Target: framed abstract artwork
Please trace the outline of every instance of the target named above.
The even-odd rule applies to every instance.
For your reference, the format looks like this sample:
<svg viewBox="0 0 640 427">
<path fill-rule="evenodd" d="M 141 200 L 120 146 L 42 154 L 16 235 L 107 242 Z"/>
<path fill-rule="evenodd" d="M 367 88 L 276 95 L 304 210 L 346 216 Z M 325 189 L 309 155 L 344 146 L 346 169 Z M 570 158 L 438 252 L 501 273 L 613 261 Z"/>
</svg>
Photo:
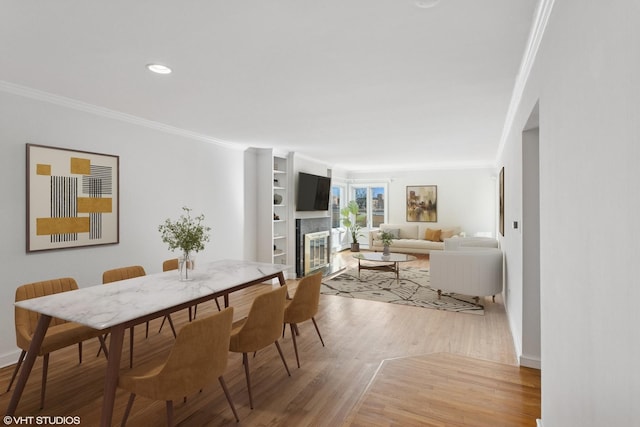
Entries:
<svg viewBox="0 0 640 427">
<path fill-rule="evenodd" d="M 499 174 L 499 231 L 502 236 L 504 236 L 504 178 L 504 167 L 502 167 Z"/>
<path fill-rule="evenodd" d="M 407 186 L 406 199 L 406 222 L 437 222 L 437 185 L 427 185 L 425 186 Z"/>
<path fill-rule="evenodd" d="M 119 243 L 119 157 L 117 156 L 31 144 L 26 144 L 26 225 L 26 252 L 100 245 Z"/>
</svg>

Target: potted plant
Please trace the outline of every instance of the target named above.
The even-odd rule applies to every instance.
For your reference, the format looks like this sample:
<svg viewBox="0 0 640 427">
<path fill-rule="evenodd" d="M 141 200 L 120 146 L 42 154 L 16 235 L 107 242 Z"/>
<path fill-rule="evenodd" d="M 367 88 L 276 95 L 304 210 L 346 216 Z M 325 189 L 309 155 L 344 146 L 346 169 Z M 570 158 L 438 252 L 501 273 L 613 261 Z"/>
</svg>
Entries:
<svg viewBox="0 0 640 427">
<path fill-rule="evenodd" d="M 380 235 L 380 240 L 382 241 L 383 247 L 383 255 L 389 255 L 390 251 L 389 247 L 391 244 L 393 240 L 394 236 L 391 232 L 384 230 L 383 230 Z"/>
<path fill-rule="evenodd" d="M 168 219 L 158 227 L 163 242 L 166 243 L 171 251 L 178 249 L 183 253 L 179 257 L 179 267 L 181 278 L 184 270 L 184 280 L 188 280 L 188 270 L 194 268 L 195 254 L 204 249 L 204 243 L 209 241 L 209 232 L 211 229 L 203 224 L 204 214 L 194 217 L 191 216 L 191 209 L 187 207 L 182 207 L 183 213 L 176 222 Z"/>
<path fill-rule="evenodd" d="M 359 252 L 359 244 L 357 240 L 359 236 L 360 237 L 364 235 L 361 230 L 361 227 L 358 223 L 359 215 L 359 207 L 356 201 L 352 199 L 346 207 L 342 208 L 340 212 L 342 216 L 342 223 L 349 232 L 351 236 L 351 252 Z"/>
</svg>

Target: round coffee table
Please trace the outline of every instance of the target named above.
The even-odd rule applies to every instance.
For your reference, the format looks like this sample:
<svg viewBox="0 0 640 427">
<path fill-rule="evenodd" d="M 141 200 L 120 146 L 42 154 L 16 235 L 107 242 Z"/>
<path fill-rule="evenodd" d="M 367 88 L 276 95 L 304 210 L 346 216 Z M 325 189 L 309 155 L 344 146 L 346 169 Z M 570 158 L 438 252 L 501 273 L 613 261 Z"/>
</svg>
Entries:
<svg viewBox="0 0 640 427">
<path fill-rule="evenodd" d="M 377 252 L 365 252 L 353 254 L 353 258 L 358 259 L 358 278 L 360 278 L 360 270 L 364 269 L 391 272 L 395 272 L 397 281 L 399 281 L 399 263 L 404 262 L 413 261 L 417 259 L 415 256 L 398 253 L 391 253 L 387 255 L 383 255 L 383 253 Z M 372 264 L 362 264 L 362 261 L 366 261 Z"/>
</svg>

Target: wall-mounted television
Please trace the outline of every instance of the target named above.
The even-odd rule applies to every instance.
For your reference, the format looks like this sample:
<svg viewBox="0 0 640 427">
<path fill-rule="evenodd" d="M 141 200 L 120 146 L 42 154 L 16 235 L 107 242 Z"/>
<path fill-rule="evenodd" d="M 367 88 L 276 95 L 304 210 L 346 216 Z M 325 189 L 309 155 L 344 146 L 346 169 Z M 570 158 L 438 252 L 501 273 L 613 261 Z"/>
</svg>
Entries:
<svg viewBox="0 0 640 427">
<path fill-rule="evenodd" d="M 298 179 L 296 211 L 325 211 L 329 209 L 329 198 L 331 187 L 331 179 L 327 177 L 310 174 L 299 171 Z"/>
</svg>

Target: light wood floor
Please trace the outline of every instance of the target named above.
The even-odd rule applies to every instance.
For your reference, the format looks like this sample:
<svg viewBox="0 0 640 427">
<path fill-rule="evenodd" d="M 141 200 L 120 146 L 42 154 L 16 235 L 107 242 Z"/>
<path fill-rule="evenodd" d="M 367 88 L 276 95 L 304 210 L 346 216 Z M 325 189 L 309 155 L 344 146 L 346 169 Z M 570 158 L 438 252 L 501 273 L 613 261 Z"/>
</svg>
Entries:
<svg viewBox="0 0 640 427">
<path fill-rule="evenodd" d="M 241 355 L 231 353 L 225 379 L 239 414 L 240 423 L 236 424 L 218 383 L 175 405 L 175 420 L 182 426 L 326 426 L 351 425 L 356 426 L 469 425 L 535 426 L 535 419 L 540 417 L 540 372 L 517 367 L 504 307 L 500 298 L 494 303 L 485 298 L 485 316 L 449 312 L 339 297 L 322 295 L 317 321 L 326 344 L 323 349 L 310 321 L 299 325 L 300 370 L 296 366 L 290 334 L 280 341 L 293 376 L 287 377 L 274 345 L 250 359 L 255 410 L 249 408 Z M 81 425 L 97 426 L 101 410 L 102 382 L 106 366 L 104 357 L 95 358 L 98 342 L 85 342 L 84 361 L 80 366 L 77 362 L 77 348 L 64 349 L 51 354 L 45 410 L 38 410 L 42 360 L 37 360 L 15 416 L 42 415 L 80 417 Z M 151 335 L 144 339 L 144 324 L 136 328 L 134 357 L 136 365 L 158 354 L 166 354 L 173 342 L 173 336 L 167 327 L 158 335 L 159 319 L 151 322 Z M 127 425 L 162 426 L 165 421 L 165 404 L 138 397 Z M 253 297 L 271 286 L 259 285 L 231 295 L 236 319 L 245 316 Z M 119 425 L 129 396 L 123 391 L 118 391 L 114 413 L 114 425 Z M 0 369 L 0 388 L 6 390 L 13 366 Z M 189 321 L 185 310 L 172 315 L 177 328 Z M 198 317 L 216 311 L 214 302 L 198 306 Z M 0 395 L 0 408 L 7 409 L 10 393 Z M 419 267 L 428 266 L 428 257 L 422 256 L 412 264 Z M 122 360 L 123 370 L 128 366 L 128 352 L 126 348 Z M 350 253 L 341 254 L 347 262 L 352 263 Z M 290 281 L 291 290 L 295 289 L 295 281 Z"/>
</svg>

